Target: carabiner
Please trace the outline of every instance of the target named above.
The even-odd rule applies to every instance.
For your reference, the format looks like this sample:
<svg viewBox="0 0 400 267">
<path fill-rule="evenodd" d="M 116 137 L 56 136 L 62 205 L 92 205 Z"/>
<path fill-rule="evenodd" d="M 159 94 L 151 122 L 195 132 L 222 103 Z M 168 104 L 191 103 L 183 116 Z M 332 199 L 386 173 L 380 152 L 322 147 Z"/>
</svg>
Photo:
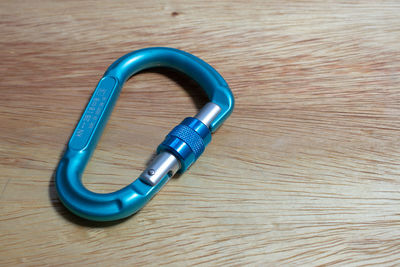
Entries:
<svg viewBox="0 0 400 267">
<path fill-rule="evenodd" d="M 62 203 L 71 211 L 77 215 L 90 220 L 99 221 L 108 221 L 120 219 L 134 214 L 148 202 L 177 171 L 184 172 L 200 156 L 211 139 L 211 135 L 227 118 L 233 110 L 234 104 L 234 97 L 226 82 L 216 70 L 200 59 L 188 53 L 176 49 L 157 47 L 143 49 L 132 52 L 116 60 L 108 69 L 99 82 L 88 104 L 69 141 L 68 146 L 58 166 L 55 179 L 57 192 Z M 185 119 L 169 133 L 157 149 L 157 155 L 142 174 L 132 184 L 112 193 L 102 194 L 89 191 L 83 186 L 81 179 L 84 169 L 91 157 L 114 106 L 125 81 L 138 72 L 154 67 L 166 67 L 175 69 L 186 74 L 197 82 L 205 91 L 210 101 L 200 111 L 195 117 L 190 117 Z"/>
</svg>

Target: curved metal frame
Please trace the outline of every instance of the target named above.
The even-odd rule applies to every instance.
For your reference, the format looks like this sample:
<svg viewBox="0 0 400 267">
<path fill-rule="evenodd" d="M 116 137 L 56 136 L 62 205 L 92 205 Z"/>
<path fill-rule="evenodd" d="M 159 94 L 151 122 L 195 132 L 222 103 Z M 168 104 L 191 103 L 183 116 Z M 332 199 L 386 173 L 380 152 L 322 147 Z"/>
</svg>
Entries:
<svg viewBox="0 0 400 267">
<path fill-rule="evenodd" d="M 184 73 L 196 81 L 205 91 L 211 102 L 220 108 L 208 125 L 199 123 L 202 128 L 208 126 L 211 133 L 215 131 L 233 111 L 234 103 L 233 95 L 226 82 L 218 72 L 202 60 L 188 53 L 176 49 L 157 47 L 134 51 L 116 60 L 108 69 L 98 84 L 73 134 L 70 139 L 66 152 L 60 161 L 56 173 L 56 186 L 59 197 L 64 205 L 74 213 L 87 219 L 98 221 L 109 221 L 124 218 L 136 212 L 146 204 L 161 188 L 169 179 L 174 174 L 170 171 L 166 173 L 154 184 L 149 183 L 144 179 L 139 178 L 127 186 L 113 193 L 103 194 L 91 192 L 84 187 L 81 181 L 81 177 L 88 162 L 96 146 L 125 81 L 135 74 L 145 69 L 156 67 L 165 67 L 172 68 Z M 174 172 L 182 166 L 175 163 Z"/>
</svg>

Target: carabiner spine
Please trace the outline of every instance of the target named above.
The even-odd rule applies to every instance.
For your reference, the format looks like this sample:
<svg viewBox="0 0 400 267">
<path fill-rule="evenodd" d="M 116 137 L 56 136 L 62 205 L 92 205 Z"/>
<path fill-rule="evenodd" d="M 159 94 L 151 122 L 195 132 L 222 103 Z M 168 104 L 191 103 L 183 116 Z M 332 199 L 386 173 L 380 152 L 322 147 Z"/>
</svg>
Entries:
<svg viewBox="0 0 400 267">
<path fill-rule="evenodd" d="M 117 80 L 113 77 L 106 76 L 101 79 L 98 84 L 71 138 L 69 144 L 69 148 L 76 151 L 89 150 L 96 147 L 98 140 L 101 135 L 118 97 L 121 89 Z"/>
</svg>

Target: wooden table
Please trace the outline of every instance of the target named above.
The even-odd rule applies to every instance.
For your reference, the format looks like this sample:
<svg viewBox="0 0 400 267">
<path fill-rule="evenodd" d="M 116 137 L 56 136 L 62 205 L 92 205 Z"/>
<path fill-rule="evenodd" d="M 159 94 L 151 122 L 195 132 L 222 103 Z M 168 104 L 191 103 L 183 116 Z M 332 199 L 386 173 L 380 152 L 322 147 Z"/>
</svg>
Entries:
<svg viewBox="0 0 400 267">
<path fill-rule="evenodd" d="M 256 265 L 260 266 L 339 265 L 400 265 L 400 5 L 398 1 L 150 1 L 1 1 L 0 6 L 0 128 L 0 266 L 75 266 L 80 265 L 129 266 Z M 128 52 L 150 46 L 168 46 L 185 50 L 207 61 L 221 73 L 232 88 L 236 101 L 235 112 L 217 132 L 204 154 L 186 174 L 170 181 L 154 199 L 137 214 L 120 222 L 103 224 L 86 221 L 68 212 L 57 198 L 54 186 L 54 171 L 70 136 L 98 80 L 113 61 Z M 141 172 L 157 146 L 168 132 L 185 117 L 192 116 L 207 101 L 197 84 L 180 74 L 169 70 L 158 69 L 138 74 L 126 84 L 110 121 L 92 160 L 85 171 L 84 184 L 94 192 L 111 192 L 133 181 Z"/>
</svg>

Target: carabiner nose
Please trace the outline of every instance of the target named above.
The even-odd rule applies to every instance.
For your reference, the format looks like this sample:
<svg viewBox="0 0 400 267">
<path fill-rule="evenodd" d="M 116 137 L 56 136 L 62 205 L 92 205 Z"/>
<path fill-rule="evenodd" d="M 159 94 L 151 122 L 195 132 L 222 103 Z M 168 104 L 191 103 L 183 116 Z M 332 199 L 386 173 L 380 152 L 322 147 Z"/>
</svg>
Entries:
<svg viewBox="0 0 400 267">
<path fill-rule="evenodd" d="M 138 50 L 121 57 L 110 66 L 98 84 L 69 142 L 65 153 L 59 163 L 56 173 L 56 188 L 60 199 L 65 206 L 74 213 L 87 219 L 98 221 L 108 221 L 120 219 L 133 214 L 143 207 L 177 171 L 184 172 L 197 160 L 211 140 L 211 134 L 223 123 L 233 110 L 234 100 L 232 93 L 225 81 L 217 71 L 200 59 L 188 53 L 176 49 L 159 47 Z M 186 74 L 199 83 L 206 93 L 210 101 L 199 112 L 196 116 L 185 119 L 168 134 L 157 150 L 157 155 L 141 175 L 131 184 L 115 192 L 107 194 L 102 194 L 91 192 L 84 187 L 81 181 L 82 174 L 95 148 L 125 81 L 138 72 L 153 67 L 166 67 L 175 69 Z"/>
</svg>

